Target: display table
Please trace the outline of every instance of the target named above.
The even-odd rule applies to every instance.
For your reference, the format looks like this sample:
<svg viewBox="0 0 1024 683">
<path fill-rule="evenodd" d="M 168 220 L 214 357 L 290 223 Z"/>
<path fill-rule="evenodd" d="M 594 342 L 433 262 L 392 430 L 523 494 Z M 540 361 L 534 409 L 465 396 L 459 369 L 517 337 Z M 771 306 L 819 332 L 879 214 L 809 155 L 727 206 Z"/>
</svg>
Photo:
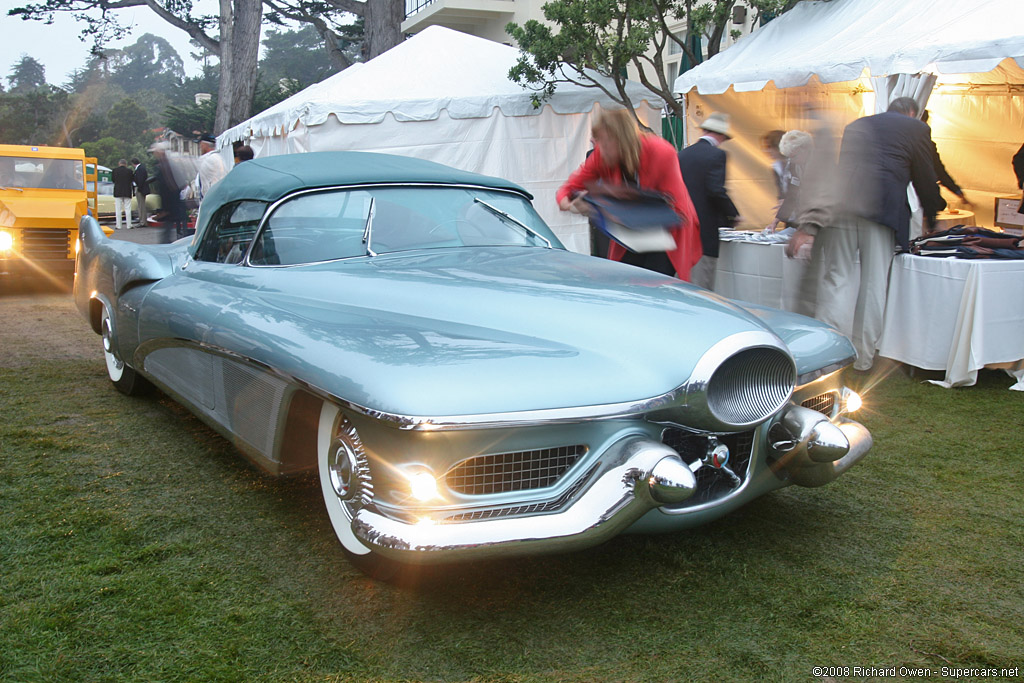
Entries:
<svg viewBox="0 0 1024 683">
<path fill-rule="evenodd" d="M 980 368 L 1000 364 L 1019 380 L 1013 389 L 1024 390 L 1024 261 L 968 260 L 924 257 L 901 253 L 893 261 L 882 336 L 879 342 L 879 355 L 924 369 L 946 371 L 944 381 L 934 383 L 949 387 L 974 385 Z"/>
<path fill-rule="evenodd" d="M 804 258 L 790 259 L 785 255 L 785 244 L 741 241 L 720 242 L 714 291 L 725 297 L 808 315 L 813 315 L 816 286 L 812 282 L 808 282 L 810 261 Z"/>
</svg>

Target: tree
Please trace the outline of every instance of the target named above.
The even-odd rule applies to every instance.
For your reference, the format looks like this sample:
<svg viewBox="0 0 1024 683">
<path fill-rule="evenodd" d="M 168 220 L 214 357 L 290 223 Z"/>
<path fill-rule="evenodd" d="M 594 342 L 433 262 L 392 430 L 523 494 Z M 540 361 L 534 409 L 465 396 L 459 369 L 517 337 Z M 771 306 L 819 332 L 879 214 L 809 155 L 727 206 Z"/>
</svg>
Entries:
<svg viewBox="0 0 1024 683">
<path fill-rule="evenodd" d="M 8 80 L 11 94 L 22 94 L 46 87 L 45 67 L 35 59 L 23 53 L 21 57 L 12 67 Z"/>
<path fill-rule="evenodd" d="M 71 110 L 70 97 L 68 93 L 60 89 L 47 87 L 20 94 L 9 93 L 0 95 L 0 143 L 11 144 L 38 144 L 61 145 L 67 144 L 62 124 Z"/>
<path fill-rule="evenodd" d="M 107 52 L 111 82 L 121 87 L 126 93 L 133 94 L 143 90 L 168 90 L 178 84 L 184 79 L 184 67 L 182 59 L 175 49 L 163 38 L 147 33 L 139 37 L 135 43 L 121 50 Z"/>
<path fill-rule="evenodd" d="M 194 0 L 167 0 L 164 5 L 155 0 L 45 0 L 41 3 L 12 8 L 7 14 L 29 20 L 51 21 L 56 12 L 70 12 L 83 23 L 82 38 L 92 38 L 97 51 L 108 41 L 123 37 L 131 30 L 118 21 L 113 11 L 135 7 L 147 7 L 170 24 L 184 31 L 203 47 L 218 57 L 221 65 L 217 116 L 215 126 L 216 133 L 249 117 L 255 83 L 255 76 L 262 19 L 262 0 L 219 0 L 219 16 L 194 15 Z M 215 27 L 219 29 L 219 38 L 212 38 L 207 31 Z M 99 15 L 89 14 L 90 9 L 99 11 Z"/>
<path fill-rule="evenodd" d="M 216 98 L 204 101 L 197 104 L 193 102 L 168 106 L 164 113 L 164 121 L 166 126 L 171 129 L 187 135 L 194 131 L 202 131 L 209 130 L 213 127 L 217 109 Z"/>
<path fill-rule="evenodd" d="M 264 53 L 258 68 L 261 80 L 270 84 L 277 84 L 283 80 L 294 81 L 304 87 L 320 81 L 332 72 L 331 64 L 328 54 L 321 49 L 323 42 L 320 35 L 312 25 L 307 25 L 296 31 L 285 31 L 273 28 L 268 29 L 263 40 Z"/>
<path fill-rule="evenodd" d="M 671 34 L 663 27 L 670 5 L 663 0 L 553 0 L 544 5 L 544 13 L 551 25 L 532 20 L 521 26 L 511 22 L 505 29 L 519 44 L 521 56 L 509 74 L 510 79 L 538 92 L 536 103 L 552 95 L 559 83 L 571 83 L 600 90 L 614 101 L 631 110 L 635 107 L 626 90 L 626 70 L 632 64 L 638 68 L 643 83 L 682 114 L 681 107 L 675 102 L 661 62 L 661 48 Z M 653 69 L 644 63 L 645 53 L 654 45 Z"/>
<path fill-rule="evenodd" d="M 632 111 L 635 107 L 626 91 L 627 67 L 633 66 L 641 83 L 665 102 L 675 116 L 683 117 L 682 105 L 676 99 L 666 75 L 663 53 L 670 43 L 677 44 L 692 65 L 702 61 L 693 49 L 693 36 L 705 36 L 717 52 L 736 0 L 550 0 L 543 9 L 548 25 L 531 19 L 521 26 L 511 22 L 505 29 L 517 42 L 521 51 L 520 58 L 509 74 L 510 79 L 537 92 L 536 105 L 553 94 L 558 84 L 569 83 L 599 89 L 616 102 Z M 795 0 L 746 0 L 761 16 L 772 11 L 780 13 L 793 4 Z M 669 28 L 684 19 L 687 28 L 681 37 Z M 603 84 L 603 78 L 612 81 L 610 86 Z"/>
<path fill-rule="evenodd" d="M 129 159 L 133 157 L 141 157 L 145 148 L 137 144 L 132 144 L 116 137 L 105 137 L 93 142 L 85 142 L 81 145 L 87 156 L 96 157 L 100 165 L 112 168 L 116 167 L 120 158 Z"/>
<path fill-rule="evenodd" d="M 284 19 L 313 25 L 324 40 L 333 66 L 339 71 L 352 63 L 345 55 L 343 42 L 346 32 L 337 21 L 331 20 L 331 15 L 339 11 L 351 14 L 363 20 L 362 56 L 364 60 L 370 60 L 402 42 L 404 38 L 400 27 L 405 18 L 405 0 L 264 0 L 268 11 L 268 17 L 278 22 Z"/>
<path fill-rule="evenodd" d="M 107 115 L 107 126 L 104 132 L 104 137 L 113 137 L 133 144 L 142 142 L 144 134 L 149 128 L 149 118 L 145 109 L 138 104 L 134 98 L 125 98 L 111 107 Z"/>
<path fill-rule="evenodd" d="M 43 1 L 10 9 L 7 14 L 29 20 L 50 21 L 57 12 L 70 12 L 83 24 L 82 39 L 92 39 L 97 50 L 110 40 L 123 37 L 130 29 L 117 21 L 116 11 L 134 7 L 147 7 L 170 24 L 184 31 L 205 50 L 218 57 L 220 65 L 215 132 L 219 132 L 249 117 L 255 89 L 257 60 L 264 5 L 274 17 L 312 24 L 325 39 L 333 63 L 344 56 L 344 46 L 337 43 L 343 33 L 332 29 L 338 25 L 330 15 L 347 12 L 363 18 L 365 26 L 364 57 L 370 59 L 404 40 L 399 26 L 404 19 L 404 0 L 220 0 L 218 17 L 193 14 L 195 0 L 56 0 Z M 209 33 L 214 28 L 220 30 L 216 39 Z"/>
</svg>

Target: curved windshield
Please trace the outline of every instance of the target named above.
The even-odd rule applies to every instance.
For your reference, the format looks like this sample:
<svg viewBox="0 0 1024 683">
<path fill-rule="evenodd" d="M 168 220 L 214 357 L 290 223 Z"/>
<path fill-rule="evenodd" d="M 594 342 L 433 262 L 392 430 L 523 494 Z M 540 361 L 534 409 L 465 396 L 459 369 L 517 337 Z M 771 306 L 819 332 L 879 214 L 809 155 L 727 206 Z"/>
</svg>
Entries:
<svg viewBox="0 0 1024 683">
<path fill-rule="evenodd" d="M 557 241 L 526 199 L 514 193 L 482 189 L 435 186 L 413 187 L 381 187 L 334 190 L 299 195 L 281 204 L 269 218 L 250 254 L 250 263 L 256 265 L 293 265 L 409 250 L 475 246 L 549 247 Z"/>
</svg>

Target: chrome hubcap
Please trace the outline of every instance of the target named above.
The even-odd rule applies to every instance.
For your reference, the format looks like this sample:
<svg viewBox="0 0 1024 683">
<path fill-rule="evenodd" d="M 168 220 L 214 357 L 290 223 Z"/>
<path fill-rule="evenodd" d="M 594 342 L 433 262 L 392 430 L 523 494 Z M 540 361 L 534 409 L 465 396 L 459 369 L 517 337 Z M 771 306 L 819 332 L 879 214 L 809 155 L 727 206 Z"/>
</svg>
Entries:
<svg viewBox="0 0 1024 683">
<path fill-rule="evenodd" d="M 343 501 L 351 500 L 354 496 L 356 488 L 353 484 L 353 477 L 358 468 L 355 451 L 344 441 L 337 441 L 334 446 L 328 469 L 331 485 L 336 495 Z"/>
<path fill-rule="evenodd" d="M 123 366 L 123 362 L 115 356 L 113 349 L 113 334 L 109 316 L 105 314 L 101 322 L 101 336 L 103 348 L 108 360 L 115 370 L 120 370 Z"/>
</svg>

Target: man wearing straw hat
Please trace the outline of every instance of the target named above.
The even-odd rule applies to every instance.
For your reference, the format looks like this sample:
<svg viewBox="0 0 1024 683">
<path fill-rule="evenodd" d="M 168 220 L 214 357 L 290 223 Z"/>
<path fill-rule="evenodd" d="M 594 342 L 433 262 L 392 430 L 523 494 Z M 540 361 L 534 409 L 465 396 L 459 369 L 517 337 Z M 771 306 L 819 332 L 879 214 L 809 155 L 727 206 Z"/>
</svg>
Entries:
<svg viewBox="0 0 1024 683">
<path fill-rule="evenodd" d="M 691 282 L 707 289 L 713 289 L 719 248 L 718 228 L 734 226 L 738 218 L 738 211 L 725 189 L 727 154 L 718 146 L 730 139 L 728 114 L 712 112 L 700 126 L 704 134 L 696 143 L 680 151 L 678 155 L 679 163 L 684 182 L 693 202 L 700 225 L 700 235 L 703 255 L 691 272 Z"/>
</svg>

